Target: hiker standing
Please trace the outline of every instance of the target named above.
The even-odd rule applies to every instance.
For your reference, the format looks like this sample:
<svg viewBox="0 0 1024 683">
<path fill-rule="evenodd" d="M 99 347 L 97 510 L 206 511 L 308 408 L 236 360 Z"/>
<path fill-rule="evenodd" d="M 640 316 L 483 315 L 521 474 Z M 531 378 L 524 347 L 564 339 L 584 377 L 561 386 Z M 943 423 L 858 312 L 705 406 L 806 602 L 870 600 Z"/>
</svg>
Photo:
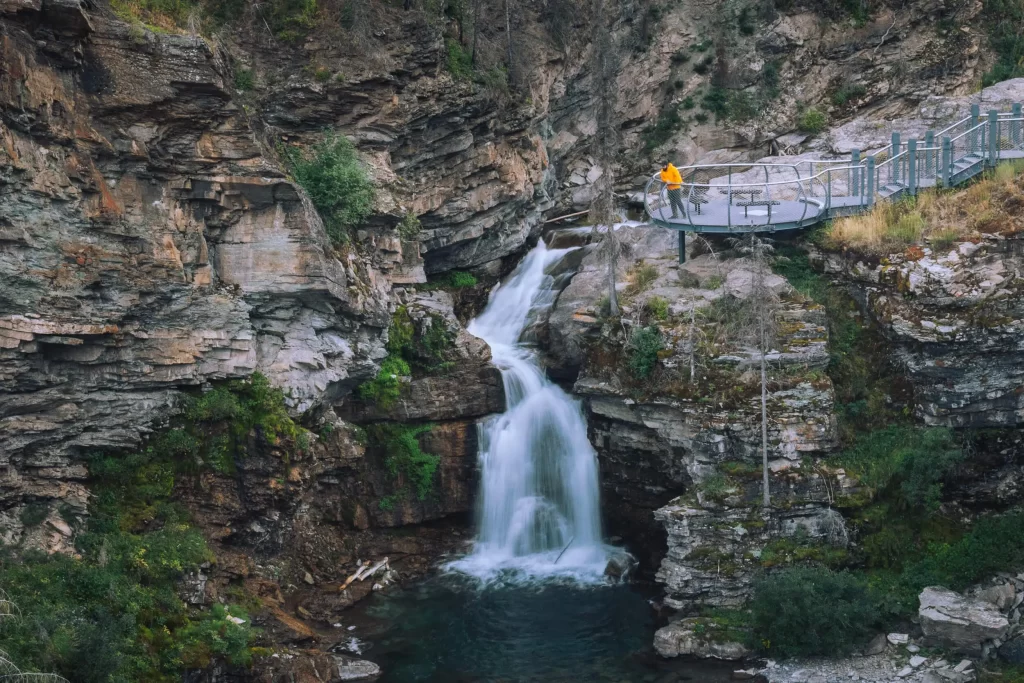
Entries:
<svg viewBox="0 0 1024 683">
<path fill-rule="evenodd" d="M 672 218 L 679 218 L 679 212 L 685 213 L 683 205 L 682 191 L 681 187 L 682 179 L 679 170 L 671 163 L 667 163 L 660 172 L 660 178 L 666 185 L 672 213 Z"/>
</svg>

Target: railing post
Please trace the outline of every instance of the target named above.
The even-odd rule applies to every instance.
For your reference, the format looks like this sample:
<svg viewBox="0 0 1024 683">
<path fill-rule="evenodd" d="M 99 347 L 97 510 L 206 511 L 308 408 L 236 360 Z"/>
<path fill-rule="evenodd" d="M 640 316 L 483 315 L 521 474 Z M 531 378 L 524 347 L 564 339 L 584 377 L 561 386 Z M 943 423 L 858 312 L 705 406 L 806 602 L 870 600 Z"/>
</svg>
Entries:
<svg viewBox="0 0 1024 683">
<path fill-rule="evenodd" d="M 969 124 L 969 128 L 971 131 L 968 137 L 969 139 L 969 153 L 974 153 L 978 151 L 977 139 L 978 131 L 974 129 L 978 125 L 980 117 L 980 105 L 976 104 L 972 104 L 970 108 L 971 114 L 971 119 Z"/>
<path fill-rule="evenodd" d="M 909 139 L 908 143 L 907 157 L 908 155 L 907 181 L 908 189 L 910 196 L 915 196 L 917 192 L 917 139 Z"/>
<path fill-rule="evenodd" d="M 988 113 L 988 128 L 989 132 L 988 139 L 988 152 L 989 166 L 994 166 L 998 163 L 999 155 L 999 128 L 998 111 L 992 108 Z"/>
<path fill-rule="evenodd" d="M 1011 122 L 1010 132 L 1011 130 L 1011 143 L 1015 146 L 1019 146 L 1021 143 L 1021 123 L 1019 120 L 1015 120 Z M 1014 103 L 1012 109 L 1012 119 L 1021 119 L 1022 117 L 1022 107 L 1021 103 Z"/>
<path fill-rule="evenodd" d="M 924 173 L 922 177 L 932 177 L 936 175 L 935 163 L 934 138 L 934 131 L 928 130 L 925 135 L 925 146 L 927 150 L 924 155 Z"/>
<path fill-rule="evenodd" d="M 866 204 L 868 208 L 872 207 L 874 203 L 874 192 L 875 164 L 874 157 L 869 156 L 867 159 L 866 170 Z"/>
<path fill-rule="evenodd" d="M 950 137 L 944 136 L 942 142 L 942 160 L 940 172 L 940 179 L 942 187 L 946 188 L 950 187 L 950 175 L 952 163 L 952 141 Z"/>
<path fill-rule="evenodd" d="M 860 195 L 860 173 L 859 167 L 861 159 L 861 153 L 859 149 L 853 149 L 851 152 L 851 167 L 850 178 L 848 178 L 849 192 L 851 195 L 855 194 Z"/>
<path fill-rule="evenodd" d="M 900 136 L 900 132 L 893 132 L 891 136 L 891 150 L 892 148 L 890 159 L 895 159 L 895 157 L 899 155 L 901 146 Z M 899 175 L 898 168 L 899 160 L 893 160 L 887 165 L 888 169 L 888 181 L 891 183 L 895 179 L 893 178 L 894 168 L 896 171 L 896 180 L 898 181 L 900 176 Z"/>
</svg>

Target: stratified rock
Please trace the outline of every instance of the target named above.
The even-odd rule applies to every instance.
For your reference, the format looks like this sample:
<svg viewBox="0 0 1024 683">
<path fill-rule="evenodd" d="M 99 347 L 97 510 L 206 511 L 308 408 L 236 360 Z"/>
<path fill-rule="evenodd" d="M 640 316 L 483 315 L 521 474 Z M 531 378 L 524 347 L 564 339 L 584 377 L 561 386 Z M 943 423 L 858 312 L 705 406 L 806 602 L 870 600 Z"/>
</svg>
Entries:
<svg viewBox="0 0 1024 683">
<path fill-rule="evenodd" d="M 937 645 L 972 654 L 980 654 L 984 642 L 1004 637 L 1009 627 L 1009 622 L 992 603 L 967 598 L 953 591 L 940 587 L 928 587 L 923 590 L 919 597 L 920 604 L 919 611 L 920 624 L 926 638 Z"/>
<path fill-rule="evenodd" d="M 702 618 L 690 618 L 668 624 L 655 632 L 654 643 L 655 650 L 663 657 L 689 656 L 706 659 L 710 658 L 734 661 L 744 659 L 750 655 L 750 650 L 742 643 L 728 640 L 723 631 L 716 626 L 713 620 Z"/>
<path fill-rule="evenodd" d="M 992 238 L 977 244 L 965 242 L 939 252 L 924 247 L 922 258 L 909 258 L 903 254 L 891 254 L 878 265 L 867 265 L 855 256 L 826 255 L 824 264 L 829 271 L 842 273 L 860 292 L 858 298 L 888 339 L 894 363 L 905 368 L 905 375 L 914 388 L 915 412 L 926 424 L 955 427 L 1013 427 L 1024 423 L 1024 349 L 1019 342 L 1024 332 L 1024 300 L 1017 294 L 1024 269 L 1024 253 L 1017 238 Z"/>
</svg>

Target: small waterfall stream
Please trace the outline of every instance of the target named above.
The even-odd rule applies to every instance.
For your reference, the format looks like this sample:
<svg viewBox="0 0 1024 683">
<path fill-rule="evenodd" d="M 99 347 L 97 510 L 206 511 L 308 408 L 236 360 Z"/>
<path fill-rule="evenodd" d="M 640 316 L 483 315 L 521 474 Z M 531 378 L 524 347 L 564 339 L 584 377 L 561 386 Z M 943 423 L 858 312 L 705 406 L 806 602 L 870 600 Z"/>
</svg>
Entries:
<svg viewBox="0 0 1024 683">
<path fill-rule="evenodd" d="M 587 438 L 587 429 L 579 404 L 544 375 L 535 351 L 519 340 L 533 313 L 552 304 L 552 277 L 545 272 L 570 249 L 549 250 L 542 240 L 525 258 L 506 282 L 496 287 L 484 312 L 470 323 L 468 330 L 490 344 L 494 363 L 502 373 L 507 400 L 507 411 L 479 425 L 481 481 L 478 537 L 472 553 L 448 566 L 487 581 L 502 576 L 523 579 L 566 577 L 587 583 L 602 581 L 610 549 L 602 543 L 599 504 L 599 486 L 596 455 Z"/>
</svg>

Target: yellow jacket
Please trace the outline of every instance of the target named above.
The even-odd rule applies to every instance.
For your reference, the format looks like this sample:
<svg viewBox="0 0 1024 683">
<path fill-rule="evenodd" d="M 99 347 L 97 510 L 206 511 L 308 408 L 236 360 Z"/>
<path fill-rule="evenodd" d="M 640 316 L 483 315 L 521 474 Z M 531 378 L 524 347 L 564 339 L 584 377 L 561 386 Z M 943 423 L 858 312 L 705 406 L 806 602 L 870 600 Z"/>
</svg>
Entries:
<svg viewBox="0 0 1024 683">
<path fill-rule="evenodd" d="M 660 179 L 667 184 L 667 189 L 672 190 L 677 190 L 681 188 L 682 179 L 678 169 L 673 164 L 669 163 L 664 171 L 663 169 L 659 175 Z"/>
</svg>

